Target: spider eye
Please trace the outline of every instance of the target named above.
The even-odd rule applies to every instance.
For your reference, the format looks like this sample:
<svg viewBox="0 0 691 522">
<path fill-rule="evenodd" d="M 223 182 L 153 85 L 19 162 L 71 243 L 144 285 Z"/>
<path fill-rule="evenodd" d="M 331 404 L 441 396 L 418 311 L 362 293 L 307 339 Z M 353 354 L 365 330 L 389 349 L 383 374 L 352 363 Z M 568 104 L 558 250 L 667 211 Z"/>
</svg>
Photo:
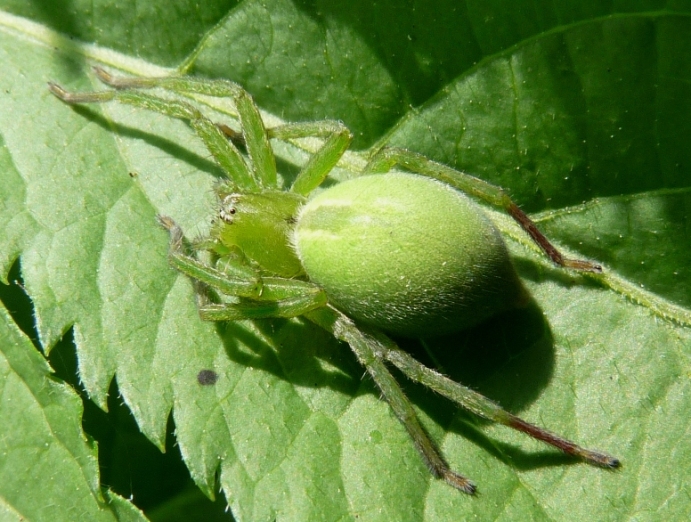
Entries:
<svg viewBox="0 0 691 522">
<path fill-rule="evenodd" d="M 233 194 L 234 195 L 229 195 L 223 198 L 222 204 L 221 208 L 219 212 L 219 216 L 222 221 L 228 224 L 233 224 L 233 216 L 237 211 L 236 204 L 238 201 L 237 195 Z"/>
<path fill-rule="evenodd" d="M 236 209 L 232 207 L 227 209 L 226 208 L 222 208 L 219 213 L 219 216 L 222 221 L 228 224 L 232 224 L 233 222 L 233 218 L 232 216 L 236 213 Z"/>
</svg>

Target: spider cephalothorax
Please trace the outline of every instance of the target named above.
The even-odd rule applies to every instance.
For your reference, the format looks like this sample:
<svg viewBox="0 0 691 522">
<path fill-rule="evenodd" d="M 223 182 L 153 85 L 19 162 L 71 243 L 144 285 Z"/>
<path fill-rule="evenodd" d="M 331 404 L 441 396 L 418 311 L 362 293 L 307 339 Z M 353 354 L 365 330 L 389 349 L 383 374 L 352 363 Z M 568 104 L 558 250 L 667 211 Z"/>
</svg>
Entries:
<svg viewBox="0 0 691 522">
<path fill-rule="evenodd" d="M 313 194 L 348 148 L 352 135 L 341 123 L 330 121 L 288 124 L 267 130 L 250 95 L 234 82 L 178 78 L 116 78 L 97 68 L 98 77 L 117 90 L 74 95 L 51 83 L 51 91 L 66 103 L 89 103 L 116 100 L 188 121 L 229 179 L 216 188 L 221 204 L 209 238 L 194 245 L 210 253 L 206 262 L 186 250 L 182 231 L 170 217 L 159 216 L 160 223 L 170 232 L 170 264 L 217 295 L 213 301 L 200 291 L 199 310 L 202 319 L 216 321 L 303 316 L 350 345 L 413 440 L 415 446 L 434 476 L 465 492 L 474 493 L 475 487 L 469 479 L 452 471 L 417 419 L 415 411 L 385 364 L 392 364 L 408 377 L 427 386 L 475 414 L 526 433 L 593 464 L 613 468 L 620 466 L 618 459 L 579 446 L 508 413 L 488 399 L 421 364 L 393 343 L 387 332 L 414 338 L 447 333 L 473 325 L 500 311 L 525 303 L 528 298 L 513 268 L 500 234 L 481 209 L 458 190 L 500 207 L 510 214 L 557 265 L 578 270 L 598 272 L 601 267 L 591 262 L 565 258 L 500 188 L 403 149 L 382 149 L 372 157 L 359 177 Z M 154 86 L 175 92 L 230 97 L 235 101 L 242 130 L 241 135 L 222 125 L 218 126 L 187 102 L 158 97 L 141 91 Z M 270 139 L 286 139 L 321 137 L 323 145 L 304 165 L 287 191 L 281 189 Z M 396 164 L 413 173 L 388 173 Z"/>
</svg>

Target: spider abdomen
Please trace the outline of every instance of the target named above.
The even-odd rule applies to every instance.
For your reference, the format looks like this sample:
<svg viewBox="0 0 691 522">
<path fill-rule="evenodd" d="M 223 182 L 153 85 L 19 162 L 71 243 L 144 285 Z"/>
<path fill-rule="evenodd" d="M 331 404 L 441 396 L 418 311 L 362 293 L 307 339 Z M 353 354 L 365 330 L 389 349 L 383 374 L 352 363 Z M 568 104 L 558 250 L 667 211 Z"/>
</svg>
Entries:
<svg viewBox="0 0 691 522">
<path fill-rule="evenodd" d="M 356 178 L 329 188 L 308 202 L 300 212 L 294 234 L 293 242 L 304 269 L 310 280 L 324 288 L 332 303 L 355 319 L 403 336 L 418 337 L 447 334 L 473 325 L 499 312 L 513 307 L 525 297 L 525 292 L 515 272 L 499 232 L 478 206 L 461 193 L 443 183 L 413 174 L 389 173 Z"/>
</svg>

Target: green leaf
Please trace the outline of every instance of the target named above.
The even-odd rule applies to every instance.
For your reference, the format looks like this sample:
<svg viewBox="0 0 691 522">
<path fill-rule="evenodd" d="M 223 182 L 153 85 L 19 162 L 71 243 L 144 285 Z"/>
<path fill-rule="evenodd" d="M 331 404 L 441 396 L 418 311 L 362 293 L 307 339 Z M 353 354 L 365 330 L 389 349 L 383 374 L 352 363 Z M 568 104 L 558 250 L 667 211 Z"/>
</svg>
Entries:
<svg viewBox="0 0 691 522">
<path fill-rule="evenodd" d="M 691 9 L 684 2 L 452 2 L 291 2 L 283 0 L 178 4 L 177 9 L 159 10 L 155 1 L 115 9 L 109 1 L 75 2 L 68 16 L 33 2 L 0 2 L 0 138 L 0 273 L 4 277 L 19 254 L 24 284 L 34 304 L 38 339 L 47 353 L 72 326 L 82 382 L 93 400 L 104 408 L 113 376 L 140 429 L 162 449 L 171 407 L 182 457 L 197 485 L 211 497 L 219 483 L 237 520 L 450 520 L 537 520 L 688 519 L 691 505 L 684 488 L 689 471 L 691 288 L 691 148 Z M 206 232 L 214 210 L 213 183 L 221 174 L 184 123 L 114 104 L 74 109 L 61 104 L 45 88 L 48 80 L 78 91 L 99 89 L 89 65 L 145 76 L 184 72 L 239 81 L 256 99 L 269 122 L 339 118 L 353 130 L 360 153 L 349 154 L 335 178 L 353 175 L 369 150 L 390 144 L 407 147 L 504 187 L 554 241 L 572 253 L 604 262 L 604 277 L 586 278 L 554 269 L 504 216 L 491 213 L 507 236 L 520 273 L 535 298 L 534 304 L 429 347 L 443 370 L 529 420 L 622 459 L 624 469 L 614 473 L 575 463 L 520 435 L 479 422 L 421 388 L 404 383 L 427 428 L 454 468 L 477 481 L 482 495 L 472 499 L 431 478 L 406 435 L 348 350 L 312 325 L 294 320 L 212 325 L 198 320 L 191 283 L 167 267 L 167 235 L 155 225 L 155 214 L 172 215 L 191 239 Z M 277 145 L 285 174 L 311 145 Z M 215 385 L 200 386 L 196 375 L 207 368 L 220 375 Z M 233 122 L 232 109 L 221 105 L 213 117 Z M 429 357 L 411 342 L 416 356 L 431 365 Z"/>
<path fill-rule="evenodd" d="M 95 444 L 86 437 L 81 428 L 83 405 L 72 388 L 52 376 L 52 371 L 43 357 L 14 323 L 4 306 L 0 306 L 0 365 L 2 404 L 0 432 L 0 517 L 4 520 L 44 520 L 67 521 L 146 520 L 134 505 L 109 490 L 101 490 Z"/>
</svg>

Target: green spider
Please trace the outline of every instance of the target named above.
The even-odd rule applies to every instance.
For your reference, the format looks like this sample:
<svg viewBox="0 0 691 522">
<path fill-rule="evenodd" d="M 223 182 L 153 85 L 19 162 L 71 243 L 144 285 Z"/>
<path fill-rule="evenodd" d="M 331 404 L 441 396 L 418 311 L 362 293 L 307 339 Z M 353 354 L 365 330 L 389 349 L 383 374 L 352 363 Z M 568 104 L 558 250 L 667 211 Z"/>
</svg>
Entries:
<svg viewBox="0 0 691 522">
<path fill-rule="evenodd" d="M 194 244 L 211 255 L 207 263 L 188 253 L 182 231 L 170 217 L 159 216 L 159 223 L 170 232 L 170 265 L 198 283 L 199 312 L 203 320 L 220 321 L 302 316 L 349 344 L 410 436 L 433 476 L 470 495 L 477 489 L 469 479 L 451 469 L 422 426 L 413 407 L 386 366 L 388 362 L 412 380 L 425 385 L 474 414 L 525 433 L 592 464 L 608 468 L 619 468 L 619 459 L 587 449 L 518 418 L 485 397 L 418 362 L 395 344 L 388 334 L 409 337 L 426 337 L 454 332 L 478 323 L 499 312 L 525 304 L 529 298 L 514 270 L 499 232 L 477 205 L 469 200 L 461 191 L 507 211 L 557 265 L 581 271 L 601 272 L 601 268 L 592 262 L 565 258 L 500 188 L 406 150 L 386 147 L 373 156 L 360 176 L 313 194 L 349 147 L 352 134 L 339 122 L 329 121 L 287 124 L 267 130 L 251 97 L 241 86 L 228 81 L 173 77 L 159 78 L 118 78 L 97 67 L 98 78 L 116 90 L 73 94 L 52 83 L 49 90 L 65 103 L 75 104 L 117 101 L 187 121 L 206 146 L 229 179 L 217 186 L 220 209 L 209 238 Z M 306 137 L 320 137 L 324 143 L 302 168 L 288 190 L 281 188 L 270 139 L 287 140 Z M 189 103 L 143 93 L 142 89 L 161 88 L 177 93 L 233 98 L 239 116 L 241 134 L 211 121 Z M 410 173 L 389 172 L 398 164 Z"/>
</svg>

